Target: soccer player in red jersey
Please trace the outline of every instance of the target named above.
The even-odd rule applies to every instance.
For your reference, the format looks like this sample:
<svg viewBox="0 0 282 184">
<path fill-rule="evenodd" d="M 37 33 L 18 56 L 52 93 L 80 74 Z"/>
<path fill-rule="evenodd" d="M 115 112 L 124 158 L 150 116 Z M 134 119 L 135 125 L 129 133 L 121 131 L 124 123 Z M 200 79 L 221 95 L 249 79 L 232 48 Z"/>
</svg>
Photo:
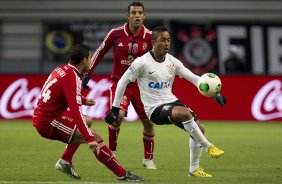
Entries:
<svg viewBox="0 0 282 184">
<path fill-rule="evenodd" d="M 72 162 L 72 158 L 81 143 L 87 143 L 89 147 L 93 152 L 97 159 L 115 174 L 118 180 L 133 181 L 139 181 L 143 179 L 126 171 L 118 162 L 116 158 L 105 144 L 102 138 L 98 132 L 89 128 L 91 124 L 91 120 L 85 116 L 82 115 L 81 108 L 82 105 L 94 105 L 95 101 L 92 99 L 86 99 L 81 94 L 83 74 L 89 69 L 91 56 L 88 47 L 84 45 L 77 45 L 70 50 L 70 59 L 68 64 L 58 67 L 50 74 L 43 87 L 39 98 L 37 106 L 34 111 L 33 125 L 41 136 L 48 139 L 61 141 L 68 144 L 64 153 L 61 159 L 56 163 L 55 167 L 69 176 L 75 179 L 80 179 L 80 177 L 73 168 Z"/>
<path fill-rule="evenodd" d="M 138 2 L 133 2 L 128 7 L 128 22 L 123 25 L 123 26 L 113 29 L 108 33 L 103 42 L 91 58 L 91 64 L 90 69 L 83 82 L 83 86 L 87 88 L 87 84 L 93 71 L 108 51 L 113 47 L 113 69 L 111 77 L 111 82 L 112 84 L 110 89 L 111 95 L 111 99 L 114 99 L 117 84 L 119 80 L 135 58 L 141 56 L 152 48 L 151 41 L 151 32 L 143 24 L 145 17 L 144 7 L 142 3 Z M 112 152 L 116 154 L 118 136 L 123 118 L 127 115 L 128 107 L 131 102 L 143 124 L 143 132 L 144 154 L 143 165 L 147 167 L 147 169 L 157 169 L 157 168 L 153 161 L 154 141 L 154 134 L 153 123 L 148 119 L 141 101 L 139 89 L 136 82 L 132 82 L 127 87 L 121 104 L 121 108 L 118 121 L 114 124 L 108 126 L 109 140 L 109 147 Z"/>
</svg>

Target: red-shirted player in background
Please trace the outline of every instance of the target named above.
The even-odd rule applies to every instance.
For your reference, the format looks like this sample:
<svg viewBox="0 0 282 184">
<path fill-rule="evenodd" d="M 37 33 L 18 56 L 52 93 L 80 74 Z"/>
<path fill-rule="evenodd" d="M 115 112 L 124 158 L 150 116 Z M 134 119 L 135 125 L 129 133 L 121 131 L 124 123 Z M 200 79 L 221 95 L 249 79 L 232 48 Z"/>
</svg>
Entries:
<svg viewBox="0 0 282 184">
<path fill-rule="evenodd" d="M 152 48 L 151 41 L 151 32 L 142 24 L 145 18 L 144 7 L 142 3 L 138 2 L 133 2 L 128 7 L 128 22 L 123 25 L 123 26 L 113 29 L 108 33 L 100 47 L 96 50 L 95 54 L 92 56 L 90 69 L 88 73 L 84 78 L 83 85 L 87 89 L 87 84 L 90 79 L 92 73 L 101 60 L 111 47 L 113 47 L 113 69 L 111 77 L 111 81 L 112 85 L 110 89 L 111 94 L 111 99 L 114 99 L 116 88 L 118 81 L 133 61 L 136 58 L 141 56 Z M 157 169 L 157 168 L 153 161 L 154 141 L 154 133 L 153 124 L 146 115 L 143 105 L 141 101 L 139 89 L 136 82 L 128 84 L 121 105 L 121 109 L 119 113 L 119 118 L 116 124 L 110 125 L 108 126 L 109 140 L 109 148 L 116 155 L 117 140 L 123 118 L 127 115 L 128 108 L 130 101 L 142 122 L 144 128 L 143 132 L 144 154 L 143 165 L 150 169 Z"/>
<path fill-rule="evenodd" d="M 110 150 L 104 143 L 100 134 L 96 131 L 90 128 L 91 122 L 89 117 L 86 123 L 86 116 L 82 116 L 81 107 L 83 105 L 94 105 L 95 101 L 92 99 L 85 99 L 81 94 L 83 74 L 89 69 L 90 63 L 90 58 L 89 48 L 84 45 L 77 45 L 70 50 L 70 59 L 68 64 L 56 68 L 49 76 L 42 89 L 34 114 L 33 125 L 41 136 L 53 140 L 58 140 L 68 144 L 63 157 L 56 163 L 55 167 L 69 176 L 76 179 L 80 179 L 80 177 L 75 171 L 72 165 L 72 158 L 79 145 L 86 142 L 92 150 L 98 160 L 102 163 L 116 175 L 118 180 L 133 181 L 139 181 L 143 179 L 126 171 L 118 162 Z"/>
</svg>

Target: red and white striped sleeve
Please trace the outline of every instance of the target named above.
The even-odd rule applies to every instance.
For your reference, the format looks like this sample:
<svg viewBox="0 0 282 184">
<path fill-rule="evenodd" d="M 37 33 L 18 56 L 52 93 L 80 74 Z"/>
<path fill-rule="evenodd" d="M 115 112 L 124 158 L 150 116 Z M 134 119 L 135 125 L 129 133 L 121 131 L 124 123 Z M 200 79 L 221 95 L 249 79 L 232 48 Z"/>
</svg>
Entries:
<svg viewBox="0 0 282 184">
<path fill-rule="evenodd" d="M 92 56 L 91 58 L 91 62 L 90 67 L 88 71 L 88 74 L 92 74 L 97 65 L 98 65 L 104 56 L 109 50 L 112 47 L 113 43 L 113 36 L 116 29 L 112 29 L 107 35 L 102 43 L 95 52 Z"/>
<path fill-rule="evenodd" d="M 82 98 L 81 90 L 82 82 L 81 78 L 78 75 L 74 70 L 75 69 L 70 69 L 65 77 L 62 78 L 62 84 L 64 92 L 67 102 L 69 108 L 72 113 L 75 122 L 77 126 L 83 137 L 88 143 L 94 141 L 94 137 L 83 117 L 81 108 L 83 99 Z"/>
</svg>

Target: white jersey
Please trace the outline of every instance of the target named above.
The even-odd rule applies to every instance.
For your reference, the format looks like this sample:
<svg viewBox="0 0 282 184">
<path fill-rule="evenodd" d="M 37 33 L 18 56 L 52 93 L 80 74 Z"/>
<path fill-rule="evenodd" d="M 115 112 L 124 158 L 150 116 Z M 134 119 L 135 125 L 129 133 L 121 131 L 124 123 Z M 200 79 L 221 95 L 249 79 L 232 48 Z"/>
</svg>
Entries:
<svg viewBox="0 0 282 184">
<path fill-rule="evenodd" d="M 166 54 L 165 60 L 162 62 L 157 62 L 152 56 L 150 52 L 148 52 L 140 57 L 136 58 L 129 68 L 124 74 L 120 80 L 117 87 L 116 94 L 113 104 L 113 106 L 118 107 L 120 106 L 120 101 L 125 89 L 127 83 L 137 80 L 140 91 L 142 103 L 143 103 L 145 111 L 149 118 L 153 112 L 155 108 L 163 104 L 174 102 L 179 99 L 172 93 L 172 86 L 176 75 L 183 77 L 188 80 L 195 85 L 196 85 L 199 78 L 200 77 L 194 74 L 182 64 L 182 62 L 177 59 L 170 54 Z"/>
</svg>

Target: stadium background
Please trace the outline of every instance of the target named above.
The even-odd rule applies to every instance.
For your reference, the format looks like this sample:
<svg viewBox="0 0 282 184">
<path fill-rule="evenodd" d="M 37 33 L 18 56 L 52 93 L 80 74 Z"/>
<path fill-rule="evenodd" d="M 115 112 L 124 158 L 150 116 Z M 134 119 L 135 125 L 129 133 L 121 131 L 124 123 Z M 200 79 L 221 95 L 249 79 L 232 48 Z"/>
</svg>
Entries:
<svg viewBox="0 0 282 184">
<path fill-rule="evenodd" d="M 215 0 L 211 1 L 203 0 L 149 1 L 143 1 L 147 15 L 145 24 L 149 29 L 159 24 L 167 25 L 172 34 L 172 46 L 170 52 L 178 58 L 195 73 L 200 74 L 207 72 L 215 72 L 220 76 L 223 82 L 222 92 L 226 95 L 229 101 L 225 108 L 218 107 L 209 99 L 203 97 L 197 93 L 196 89 L 177 78 L 176 83 L 186 88 L 175 87 L 176 94 L 194 109 L 202 119 L 211 120 L 249 120 L 266 121 L 270 120 L 281 122 L 282 118 L 282 29 L 282 2 L 274 0 L 265 1 L 261 0 L 229 1 Z M 73 44 L 81 42 L 87 43 L 94 51 L 102 41 L 107 32 L 113 27 L 123 24 L 126 19 L 127 6 L 132 1 L 98 1 L 84 0 L 80 1 L 70 0 L 55 1 L 51 0 L 40 1 L 32 0 L 21 1 L 17 0 L 2 0 L 0 4 L 0 103 L 0 118 L 4 119 L 25 118 L 30 118 L 36 101 L 34 100 L 48 73 L 57 66 L 65 62 L 65 54 Z M 111 52 L 109 52 L 96 70 L 91 83 L 92 89 L 86 93 L 97 99 L 99 103 L 94 109 L 84 109 L 94 119 L 102 119 L 108 109 L 108 93 L 105 89 L 97 91 L 97 86 L 101 85 L 106 86 L 112 66 L 111 57 Z M 245 58 L 246 72 L 234 74 L 227 73 L 224 68 L 224 61 L 228 56 L 228 49 L 232 45 L 236 45 L 241 55 Z M 132 111 L 128 120 L 136 120 L 136 115 Z"/>
</svg>

